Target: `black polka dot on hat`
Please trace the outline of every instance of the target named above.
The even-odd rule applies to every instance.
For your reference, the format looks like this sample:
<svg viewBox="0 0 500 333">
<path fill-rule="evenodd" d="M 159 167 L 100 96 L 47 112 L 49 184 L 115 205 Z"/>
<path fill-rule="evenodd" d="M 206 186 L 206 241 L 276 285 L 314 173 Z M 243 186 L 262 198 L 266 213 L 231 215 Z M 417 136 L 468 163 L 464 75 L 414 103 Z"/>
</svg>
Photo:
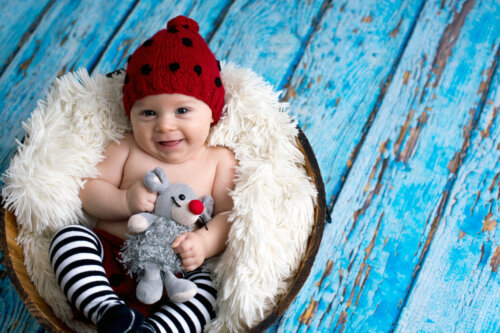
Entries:
<svg viewBox="0 0 500 333">
<path fill-rule="evenodd" d="M 170 71 L 175 72 L 180 69 L 180 65 L 176 62 L 174 63 L 169 64 L 169 67 Z"/>
<path fill-rule="evenodd" d="M 126 74 L 124 82 L 124 84 L 128 84 L 130 82 L 130 78 L 128 74 Z"/>
<path fill-rule="evenodd" d="M 145 41 L 143 45 L 143 46 L 147 47 L 153 44 L 153 40 L 152 39 L 148 39 L 150 40 Z"/>
<path fill-rule="evenodd" d="M 186 37 L 182 39 L 182 43 L 186 46 L 191 47 L 193 46 L 193 43 L 191 39 Z"/>
<path fill-rule="evenodd" d="M 146 64 L 141 67 L 141 73 L 144 75 L 149 75 L 149 74 L 152 70 L 151 66 L 148 64 Z"/>
<path fill-rule="evenodd" d="M 194 70 L 197 74 L 199 77 L 202 73 L 202 67 L 199 65 L 195 65 L 194 68 Z"/>
<path fill-rule="evenodd" d="M 215 84 L 218 88 L 219 87 L 222 85 L 222 82 L 220 78 L 218 77 L 216 77 L 215 80 Z"/>
<path fill-rule="evenodd" d="M 188 29 L 189 27 L 189 25 L 181 25 L 185 28 Z"/>
<path fill-rule="evenodd" d="M 172 33 L 177 33 L 178 31 L 176 27 L 174 26 L 170 26 L 169 28 L 168 26 L 167 32 Z"/>
</svg>

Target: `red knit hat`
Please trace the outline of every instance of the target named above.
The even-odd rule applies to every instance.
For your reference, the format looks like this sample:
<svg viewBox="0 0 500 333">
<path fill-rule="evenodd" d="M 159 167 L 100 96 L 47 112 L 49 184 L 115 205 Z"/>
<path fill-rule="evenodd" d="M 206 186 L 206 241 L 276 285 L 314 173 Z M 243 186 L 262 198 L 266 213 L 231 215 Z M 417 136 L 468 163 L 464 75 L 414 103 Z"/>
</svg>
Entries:
<svg viewBox="0 0 500 333">
<path fill-rule="evenodd" d="M 199 27 L 196 21 L 183 16 L 179 16 L 167 22 L 167 29 L 160 30 L 150 39 L 145 42 L 129 57 L 123 89 L 123 102 L 125 111 L 129 117 L 132 106 L 138 100 L 146 96 L 165 93 L 178 93 L 194 97 L 206 103 L 212 109 L 213 124 L 217 123 L 223 108 L 225 91 L 220 76 L 220 65 L 204 40 L 198 33 Z"/>
</svg>

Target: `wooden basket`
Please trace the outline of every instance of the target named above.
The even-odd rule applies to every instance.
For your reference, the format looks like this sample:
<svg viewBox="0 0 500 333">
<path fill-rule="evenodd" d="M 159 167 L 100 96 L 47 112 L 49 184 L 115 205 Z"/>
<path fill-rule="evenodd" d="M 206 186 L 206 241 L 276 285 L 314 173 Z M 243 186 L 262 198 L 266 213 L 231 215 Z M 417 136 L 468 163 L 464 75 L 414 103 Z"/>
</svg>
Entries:
<svg viewBox="0 0 500 333">
<path fill-rule="evenodd" d="M 9 210 L 0 209 L 0 246 L 7 272 L 16 290 L 29 311 L 45 330 L 52 332 L 72 332 L 70 328 L 54 315 L 52 310 L 39 294 L 29 277 L 25 266 L 23 252 L 16 240 L 18 235 L 16 218 Z M 299 268 L 287 293 L 283 294 L 272 311 L 264 320 L 251 330 L 251 332 L 260 332 L 271 326 L 286 310 L 296 297 L 308 277 L 319 247 L 324 228 L 326 215 L 326 203 L 324 186 L 316 159 L 309 143 L 304 133 L 300 130 L 297 139 L 298 145 L 305 157 L 307 173 L 311 178 L 315 185 L 318 193 L 317 202 L 314 213 L 314 225 L 307 245 L 307 249 Z"/>
</svg>

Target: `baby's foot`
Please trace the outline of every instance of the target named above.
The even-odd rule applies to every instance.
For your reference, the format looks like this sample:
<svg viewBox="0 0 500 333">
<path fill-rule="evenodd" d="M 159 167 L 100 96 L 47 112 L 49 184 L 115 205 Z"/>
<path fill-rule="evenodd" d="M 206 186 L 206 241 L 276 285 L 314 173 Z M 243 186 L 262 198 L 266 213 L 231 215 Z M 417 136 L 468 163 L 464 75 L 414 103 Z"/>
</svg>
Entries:
<svg viewBox="0 0 500 333">
<path fill-rule="evenodd" d="M 124 304 L 120 304 L 107 309 L 99 319 L 97 323 L 97 332 L 114 333 L 121 333 L 130 331 L 134 332 L 138 330 L 144 322 L 145 318 L 141 313 L 134 309 L 130 309 L 129 307 Z"/>
</svg>

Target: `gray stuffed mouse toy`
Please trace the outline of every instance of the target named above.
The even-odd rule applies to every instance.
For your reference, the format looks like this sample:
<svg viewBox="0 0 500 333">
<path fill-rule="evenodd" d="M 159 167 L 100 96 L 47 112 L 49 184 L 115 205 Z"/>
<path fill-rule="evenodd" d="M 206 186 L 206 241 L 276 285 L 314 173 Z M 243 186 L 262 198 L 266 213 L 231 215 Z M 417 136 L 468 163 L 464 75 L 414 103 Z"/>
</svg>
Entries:
<svg viewBox="0 0 500 333">
<path fill-rule="evenodd" d="M 176 277 L 175 273 L 182 271 L 181 261 L 178 255 L 174 253 L 171 245 L 175 238 L 181 234 L 191 231 L 198 220 L 206 227 L 206 222 L 210 221 L 213 208 L 213 200 L 211 196 L 204 196 L 199 200 L 192 189 L 187 185 L 182 183 L 171 184 L 163 169 L 158 167 L 144 175 L 144 183 L 147 188 L 158 193 L 157 199 L 153 213 L 141 213 L 131 216 L 128 222 L 128 229 L 132 233 L 126 241 L 121 253 L 121 260 L 130 275 L 138 277 L 136 296 L 139 301 L 146 304 L 153 304 L 160 300 L 165 286 L 169 299 L 175 302 L 184 302 L 194 297 L 197 292 L 197 287 L 193 282 L 186 279 Z"/>
</svg>

